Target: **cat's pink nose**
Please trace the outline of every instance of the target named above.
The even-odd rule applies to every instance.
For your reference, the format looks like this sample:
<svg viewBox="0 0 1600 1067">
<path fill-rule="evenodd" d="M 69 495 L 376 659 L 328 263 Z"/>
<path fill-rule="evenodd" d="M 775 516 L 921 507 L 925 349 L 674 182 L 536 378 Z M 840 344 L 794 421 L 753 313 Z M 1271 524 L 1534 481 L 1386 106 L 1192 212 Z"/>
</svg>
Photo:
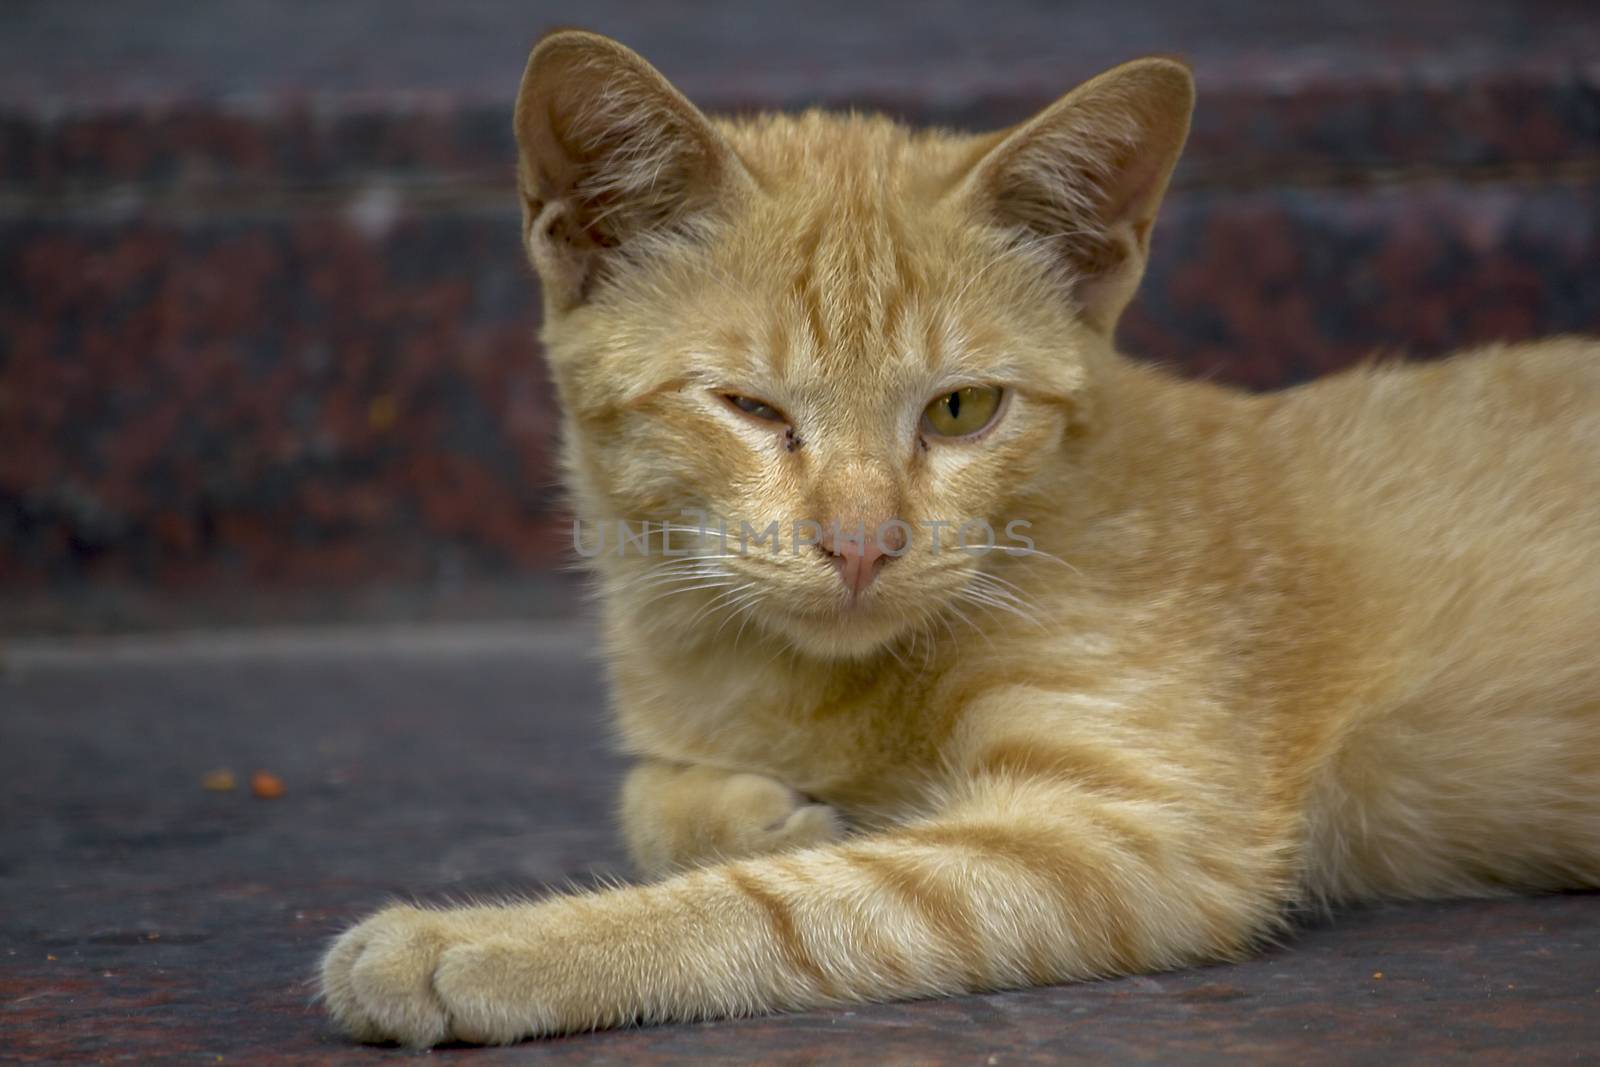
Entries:
<svg viewBox="0 0 1600 1067">
<path fill-rule="evenodd" d="M 870 585 L 883 565 L 905 547 L 904 531 L 896 524 L 888 528 L 841 529 L 835 537 L 836 526 L 825 527 L 818 547 L 831 556 L 841 580 L 852 595 L 858 595 Z"/>
</svg>

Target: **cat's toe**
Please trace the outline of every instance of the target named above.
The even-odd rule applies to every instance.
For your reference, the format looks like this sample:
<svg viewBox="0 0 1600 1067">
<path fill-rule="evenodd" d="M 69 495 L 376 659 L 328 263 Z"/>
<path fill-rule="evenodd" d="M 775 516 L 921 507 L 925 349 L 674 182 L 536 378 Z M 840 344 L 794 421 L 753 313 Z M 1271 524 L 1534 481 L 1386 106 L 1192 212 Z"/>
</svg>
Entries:
<svg viewBox="0 0 1600 1067">
<path fill-rule="evenodd" d="M 739 828 L 736 851 L 748 854 L 758 854 L 784 849 L 820 844 L 837 839 L 843 834 L 843 821 L 836 809 L 813 801 L 803 793 L 765 775 L 741 774 L 730 779 L 727 788 L 728 812 Z"/>
<path fill-rule="evenodd" d="M 776 832 L 784 848 L 810 847 L 827 843 L 840 839 L 844 833 L 844 822 L 836 809 L 828 805 L 809 803 L 794 810 Z"/>
<path fill-rule="evenodd" d="M 374 915 L 337 939 L 325 958 L 322 971 L 323 995 L 333 1019 L 350 1035 L 364 1042 L 394 1041 L 422 1049 L 438 1044 L 452 1037 L 449 1014 L 434 987 L 434 974 L 447 942 L 444 925 L 438 914 L 411 907 L 395 906 Z"/>
<path fill-rule="evenodd" d="M 320 998 L 337 1025 L 352 1037 L 362 1041 L 379 1041 L 383 1039 L 362 1009 L 351 979 L 351 971 L 365 948 L 371 932 L 364 923 L 336 938 L 322 960 L 320 971 Z"/>
<path fill-rule="evenodd" d="M 790 817 L 808 802 L 804 794 L 775 779 L 762 774 L 742 773 L 729 776 L 722 788 L 719 807 L 728 821 L 747 833 L 772 833 L 780 831 Z"/>
<path fill-rule="evenodd" d="M 529 952 L 528 946 L 505 938 L 490 938 L 449 947 L 440 959 L 435 978 L 436 989 L 450 1016 L 452 1033 L 458 1040 L 483 1045 L 506 1044 L 531 1037 L 563 1030 L 554 1000 L 552 980 L 538 953 Z"/>
</svg>

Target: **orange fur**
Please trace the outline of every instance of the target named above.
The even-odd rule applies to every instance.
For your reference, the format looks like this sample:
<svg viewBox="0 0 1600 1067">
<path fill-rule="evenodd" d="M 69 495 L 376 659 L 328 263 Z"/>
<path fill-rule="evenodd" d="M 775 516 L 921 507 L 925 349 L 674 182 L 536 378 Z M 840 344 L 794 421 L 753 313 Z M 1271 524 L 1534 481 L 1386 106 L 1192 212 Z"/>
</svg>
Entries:
<svg viewBox="0 0 1600 1067">
<path fill-rule="evenodd" d="M 879 117 L 813 114 L 712 122 L 619 44 L 565 31 L 536 48 L 517 108 L 526 237 L 546 290 L 545 342 L 565 411 L 566 475 L 585 522 L 684 521 L 683 508 L 752 521 L 1029 520 L 1034 552 L 934 552 L 924 534 L 853 600 L 821 550 L 732 553 L 684 528 L 670 537 L 689 557 L 602 555 L 593 560 L 621 738 L 640 763 L 623 792 L 625 836 L 655 883 L 511 907 L 384 911 L 338 940 L 324 964 L 325 996 L 339 1022 L 363 1039 L 503 1041 L 570 1030 L 1089 978 L 1236 956 L 1273 931 L 1295 903 L 1596 885 L 1600 866 L 1600 345 L 1575 339 L 1487 350 L 1430 366 L 1371 366 L 1279 395 L 1257 396 L 1175 379 L 1117 355 L 1109 336 L 1141 273 L 1154 214 L 1187 128 L 1191 89 L 1180 65 L 1149 59 L 1103 74 L 1020 128 L 982 137 L 911 131 Z M 927 441 L 917 416 L 930 398 L 976 383 L 1007 391 L 1000 419 L 979 440 Z M 781 413 L 784 426 L 733 410 L 724 394 L 756 397 Z"/>
</svg>

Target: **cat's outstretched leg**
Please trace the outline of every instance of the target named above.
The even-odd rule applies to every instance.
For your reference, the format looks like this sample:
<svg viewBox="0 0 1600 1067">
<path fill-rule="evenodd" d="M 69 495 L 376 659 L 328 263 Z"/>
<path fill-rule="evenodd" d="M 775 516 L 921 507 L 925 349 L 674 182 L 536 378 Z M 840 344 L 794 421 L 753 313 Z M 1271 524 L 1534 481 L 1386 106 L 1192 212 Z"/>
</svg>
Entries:
<svg viewBox="0 0 1600 1067">
<path fill-rule="evenodd" d="M 698 868 L 656 883 L 521 905 L 434 910 L 395 906 L 340 937 L 324 961 L 324 993 L 332 1015 L 354 1036 L 425 1046 L 452 1039 L 493 1043 L 641 1021 L 682 1020 L 1009 987 L 1148 970 L 1240 955 L 1276 923 L 1283 900 L 1283 850 L 1251 828 L 1231 825 L 1230 810 L 1169 791 L 1144 792 L 1135 774 L 1096 788 L 1080 785 L 1084 768 L 1114 766 L 1081 749 L 1055 753 L 1028 744 L 997 748 L 934 818 L 827 846 Z"/>
<path fill-rule="evenodd" d="M 656 876 L 715 860 L 743 858 L 827 843 L 843 835 L 843 821 L 835 810 L 766 775 L 649 760 L 631 769 L 622 789 L 620 812 L 623 834 L 634 862 L 644 875 Z"/>
</svg>

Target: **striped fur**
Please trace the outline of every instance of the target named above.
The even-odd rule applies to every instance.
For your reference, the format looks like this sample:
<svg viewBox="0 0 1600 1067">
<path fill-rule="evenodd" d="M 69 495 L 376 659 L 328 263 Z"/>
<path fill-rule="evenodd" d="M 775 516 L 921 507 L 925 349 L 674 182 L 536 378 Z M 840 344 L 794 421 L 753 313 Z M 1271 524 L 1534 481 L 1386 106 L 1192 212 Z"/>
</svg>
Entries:
<svg viewBox="0 0 1600 1067">
<path fill-rule="evenodd" d="M 674 535 L 694 555 L 594 559 L 620 737 L 639 762 L 623 787 L 622 830 L 649 883 L 510 906 L 383 910 L 338 939 L 323 962 L 324 997 L 338 1023 L 362 1040 L 507 1042 L 539 1034 L 1078 980 L 1241 957 L 1305 904 L 1600 884 L 1600 345 L 1575 339 L 1483 351 L 1430 367 L 1372 366 L 1273 397 L 1183 382 L 1120 358 L 1108 338 L 1141 270 L 1154 213 L 1186 129 L 1191 89 L 1176 63 L 1146 60 L 1105 74 L 1019 128 L 984 137 L 917 132 L 865 115 L 706 120 L 634 54 L 605 39 L 567 31 L 536 48 L 517 109 L 529 251 L 545 285 L 547 351 L 564 406 L 567 480 L 586 522 L 677 518 L 684 507 L 754 520 L 867 518 L 1030 520 L 1035 551 L 976 556 L 917 544 L 853 602 L 819 553 L 729 555 L 693 532 Z M 1004 385 L 1011 396 L 989 435 L 964 445 L 919 441 L 915 415 L 933 394 L 961 381 Z M 791 420 L 789 438 L 730 409 L 719 392 L 761 397 Z"/>
</svg>

